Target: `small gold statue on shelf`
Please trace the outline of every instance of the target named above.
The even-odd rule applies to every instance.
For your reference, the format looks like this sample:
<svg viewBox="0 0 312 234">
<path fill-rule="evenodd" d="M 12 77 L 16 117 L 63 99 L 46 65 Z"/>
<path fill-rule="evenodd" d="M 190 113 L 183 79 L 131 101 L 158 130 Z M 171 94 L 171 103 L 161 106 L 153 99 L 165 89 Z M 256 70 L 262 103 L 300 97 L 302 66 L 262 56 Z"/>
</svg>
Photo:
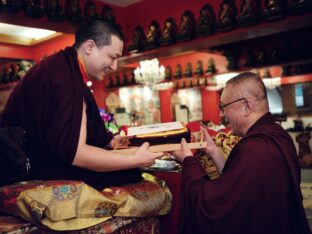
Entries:
<svg viewBox="0 0 312 234">
<path fill-rule="evenodd" d="M 256 59 L 256 66 L 259 67 L 268 65 L 268 54 L 266 49 L 261 49 L 258 53 Z"/>
<path fill-rule="evenodd" d="M 172 70 L 171 66 L 167 66 L 165 69 L 165 80 L 167 81 L 171 81 L 172 79 Z"/>
<path fill-rule="evenodd" d="M 131 52 L 138 52 L 144 50 L 144 46 L 143 45 L 145 40 L 145 36 L 143 27 L 139 25 L 137 25 L 133 31 L 132 38 L 131 36 L 132 42 L 133 43 L 128 46 L 128 51 Z"/>
<path fill-rule="evenodd" d="M 91 0 L 89 0 L 85 3 L 84 10 L 84 21 L 87 21 L 98 17 L 98 15 L 96 11 L 96 7 L 95 3 Z"/>
<path fill-rule="evenodd" d="M 185 11 L 181 17 L 181 20 L 178 32 L 177 39 L 179 41 L 186 41 L 194 38 L 195 36 L 195 20 L 192 12 L 188 10 L 186 11 Z"/>
<path fill-rule="evenodd" d="M 164 26 L 160 40 L 160 45 L 165 46 L 163 45 L 168 45 L 172 44 L 176 42 L 177 26 L 174 18 L 170 17 L 165 21 Z"/>
<path fill-rule="evenodd" d="M 214 32 L 215 28 L 215 24 L 216 20 L 215 14 L 212 6 L 208 4 L 206 4 L 200 9 L 200 13 L 197 26 L 196 33 L 197 36 L 206 36 L 210 35 Z"/>
<path fill-rule="evenodd" d="M 66 19 L 64 10 L 62 5 L 59 0 L 50 0 L 46 2 L 47 15 L 48 20 L 54 22 L 64 22 Z"/>
<path fill-rule="evenodd" d="M 19 12 L 23 9 L 23 1 L 17 0 L 5 0 L 7 1 L 2 0 L 1 2 L 0 0 L 0 11 L 8 12 L 11 13 L 15 14 Z"/>
<path fill-rule="evenodd" d="M 284 18 L 286 11 L 287 2 L 284 1 L 286 0 L 265 0 L 264 7 L 263 16 L 264 20 L 268 21 L 272 21 Z"/>
<path fill-rule="evenodd" d="M 259 15 L 258 8 L 259 8 L 255 0 L 243 0 L 240 7 L 240 11 L 236 19 L 237 23 L 237 26 L 241 27 L 245 27 L 257 24 L 258 22 Z"/>
<path fill-rule="evenodd" d="M 79 25 L 82 21 L 82 19 L 80 3 L 78 0 L 67 0 L 66 5 L 66 13 L 69 23 L 75 26 Z"/>
<path fill-rule="evenodd" d="M 180 64 L 177 64 L 175 68 L 175 72 L 174 77 L 175 79 L 179 79 L 182 78 L 182 68 Z"/>
<path fill-rule="evenodd" d="M 34 18 L 40 18 L 44 16 L 45 14 L 44 8 L 41 2 L 41 0 L 27 0 L 26 2 L 25 0 L 24 11 L 25 16 L 31 17 Z"/>
<path fill-rule="evenodd" d="M 244 66 L 246 67 L 250 67 L 252 68 L 256 66 L 256 57 L 254 52 L 253 51 L 249 51 L 246 53 L 246 57 Z"/>
<path fill-rule="evenodd" d="M 290 5 L 290 9 L 291 13 L 297 15 L 312 12 L 312 1 L 310 0 L 292 0 L 292 3 Z"/>
<path fill-rule="evenodd" d="M 189 61 L 186 65 L 184 75 L 183 73 L 184 77 L 189 78 L 193 77 L 192 76 L 192 63 L 190 62 Z"/>
<path fill-rule="evenodd" d="M 199 59 L 196 63 L 195 74 L 199 77 L 203 75 L 203 62 L 200 60 Z"/>
<path fill-rule="evenodd" d="M 113 12 L 112 8 L 110 6 L 106 5 L 102 7 L 101 18 L 102 18 L 109 22 L 113 24 L 116 24 L 115 18 Z"/>
<path fill-rule="evenodd" d="M 211 75 L 216 73 L 215 60 L 212 58 L 211 57 L 208 61 L 207 69 L 206 71 L 206 75 Z"/>
<path fill-rule="evenodd" d="M 276 47 L 273 47 L 270 52 L 268 60 L 269 60 L 269 65 L 280 64 L 282 61 L 282 54 L 280 48 Z"/>
<path fill-rule="evenodd" d="M 233 1 L 234 0 L 223 0 L 221 4 L 220 9 L 218 15 L 218 19 L 217 30 L 220 32 L 224 32 L 229 31 L 235 28 L 236 19 L 237 11 L 235 4 Z"/>
<path fill-rule="evenodd" d="M 159 23 L 155 20 L 150 23 L 148 30 L 146 34 L 146 39 L 144 43 L 144 48 L 145 50 L 154 49 L 158 47 L 159 45 L 159 41 L 161 33 L 159 25 Z"/>
</svg>

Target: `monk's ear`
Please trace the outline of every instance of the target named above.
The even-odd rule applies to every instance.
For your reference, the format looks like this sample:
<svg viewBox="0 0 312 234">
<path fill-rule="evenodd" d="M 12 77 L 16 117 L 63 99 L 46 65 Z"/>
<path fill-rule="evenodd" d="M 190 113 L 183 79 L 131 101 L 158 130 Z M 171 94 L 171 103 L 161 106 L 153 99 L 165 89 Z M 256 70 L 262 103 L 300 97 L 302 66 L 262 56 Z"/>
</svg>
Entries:
<svg viewBox="0 0 312 234">
<path fill-rule="evenodd" d="M 86 41 L 85 41 L 83 45 L 84 51 L 87 55 L 89 55 L 95 47 L 96 46 L 94 41 L 90 39 Z"/>
<path fill-rule="evenodd" d="M 253 108 L 253 104 L 250 100 L 246 99 L 245 101 L 244 99 L 244 116 L 247 117 L 252 113 Z"/>
</svg>

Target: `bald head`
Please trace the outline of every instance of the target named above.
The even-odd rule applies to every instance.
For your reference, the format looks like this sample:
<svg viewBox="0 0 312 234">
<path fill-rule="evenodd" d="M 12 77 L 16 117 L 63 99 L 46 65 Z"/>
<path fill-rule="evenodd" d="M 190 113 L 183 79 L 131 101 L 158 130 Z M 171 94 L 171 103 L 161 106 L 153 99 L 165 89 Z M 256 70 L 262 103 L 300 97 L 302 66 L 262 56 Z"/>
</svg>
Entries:
<svg viewBox="0 0 312 234">
<path fill-rule="evenodd" d="M 244 97 L 248 99 L 253 101 L 256 105 L 254 110 L 263 113 L 263 112 L 267 112 L 269 109 L 267 97 L 267 94 L 265 86 L 263 82 L 259 76 L 251 72 L 243 72 L 231 79 L 226 83 L 226 89 L 230 89 L 232 93 L 241 97 Z"/>
<path fill-rule="evenodd" d="M 262 116 L 269 111 L 266 89 L 263 82 L 256 74 L 249 72 L 244 72 L 228 81 L 222 93 L 220 101 L 221 105 L 221 111 L 220 113 L 222 118 L 225 119 L 231 128 L 233 133 L 239 136 L 244 136 L 247 132 L 250 127 Z"/>
</svg>

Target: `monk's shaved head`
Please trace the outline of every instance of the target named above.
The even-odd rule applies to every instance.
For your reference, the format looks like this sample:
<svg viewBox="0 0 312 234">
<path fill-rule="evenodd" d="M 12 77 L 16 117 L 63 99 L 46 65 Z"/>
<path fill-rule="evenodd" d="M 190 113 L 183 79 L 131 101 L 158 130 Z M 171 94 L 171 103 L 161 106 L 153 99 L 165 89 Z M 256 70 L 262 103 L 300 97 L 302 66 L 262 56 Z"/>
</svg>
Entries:
<svg viewBox="0 0 312 234">
<path fill-rule="evenodd" d="M 90 39 L 94 41 L 96 45 L 100 48 L 104 46 L 111 45 L 112 36 L 116 36 L 119 40 L 123 41 L 124 37 L 119 27 L 116 25 L 106 21 L 103 19 L 99 18 L 95 18 L 88 21 L 81 25 L 77 30 L 75 36 L 75 40 L 74 47 L 77 49 L 86 41 Z"/>
<path fill-rule="evenodd" d="M 268 111 L 268 107 L 267 92 L 264 84 L 261 78 L 257 75 L 251 72 L 243 72 L 231 79 L 226 83 L 226 88 L 231 90 L 232 93 L 241 97 L 245 97 L 246 98 L 251 99 L 258 103 L 258 106 L 259 110 L 264 111 Z"/>
</svg>

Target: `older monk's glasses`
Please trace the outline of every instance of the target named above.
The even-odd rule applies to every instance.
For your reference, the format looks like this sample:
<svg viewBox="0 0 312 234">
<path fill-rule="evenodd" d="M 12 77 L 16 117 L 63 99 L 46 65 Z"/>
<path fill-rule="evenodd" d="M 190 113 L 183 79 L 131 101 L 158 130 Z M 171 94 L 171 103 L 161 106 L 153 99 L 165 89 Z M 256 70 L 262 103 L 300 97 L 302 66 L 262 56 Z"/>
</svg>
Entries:
<svg viewBox="0 0 312 234">
<path fill-rule="evenodd" d="M 245 100 L 247 99 L 243 97 L 244 98 L 240 98 L 231 102 L 224 104 L 219 105 L 219 107 L 222 113 L 224 112 L 224 109 L 225 107 L 240 101 Z"/>
</svg>

